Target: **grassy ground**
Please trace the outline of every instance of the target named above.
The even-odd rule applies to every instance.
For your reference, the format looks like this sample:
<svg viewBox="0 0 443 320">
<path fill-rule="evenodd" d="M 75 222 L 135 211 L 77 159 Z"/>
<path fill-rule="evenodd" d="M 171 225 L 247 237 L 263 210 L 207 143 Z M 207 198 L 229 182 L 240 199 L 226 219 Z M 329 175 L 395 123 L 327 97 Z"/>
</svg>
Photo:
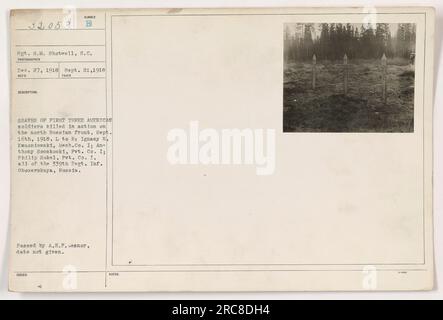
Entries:
<svg viewBox="0 0 443 320">
<path fill-rule="evenodd" d="M 348 65 L 349 71 L 349 78 L 348 95 L 344 96 L 343 83 L 343 65 L 339 63 L 323 62 L 317 62 L 317 81 L 316 89 L 312 90 L 312 65 L 307 63 L 290 63 L 285 67 L 284 76 L 284 132 L 413 132 L 414 98 L 414 72 L 406 61 L 397 59 L 388 61 L 387 78 L 388 87 L 387 104 L 383 103 L 382 94 L 383 89 L 382 80 L 382 72 L 379 60 L 367 60 L 353 61 Z"/>
</svg>

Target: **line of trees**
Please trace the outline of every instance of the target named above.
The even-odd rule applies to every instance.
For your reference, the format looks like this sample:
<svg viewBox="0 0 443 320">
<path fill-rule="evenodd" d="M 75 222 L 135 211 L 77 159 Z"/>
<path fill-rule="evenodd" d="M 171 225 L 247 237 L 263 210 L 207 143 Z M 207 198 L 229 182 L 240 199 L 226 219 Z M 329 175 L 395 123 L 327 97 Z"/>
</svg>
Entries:
<svg viewBox="0 0 443 320">
<path fill-rule="evenodd" d="M 316 54 L 318 60 L 335 60 L 342 59 L 345 53 L 352 59 L 377 59 L 382 57 L 384 52 L 388 58 L 398 57 L 409 58 L 410 54 L 415 51 L 416 28 L 415 24 L 399 24 L 394 35 L 391 34 L 390 25 L 385 23 L 378 23 L 375 28 L 370 25 L 359 25 L 334 23 L 312 24 L 307 24 L 285 25 L 285 38 L 284 40 L 285 58 L 287 62 L 312 59 L 313 54 Z"/>
</svg>

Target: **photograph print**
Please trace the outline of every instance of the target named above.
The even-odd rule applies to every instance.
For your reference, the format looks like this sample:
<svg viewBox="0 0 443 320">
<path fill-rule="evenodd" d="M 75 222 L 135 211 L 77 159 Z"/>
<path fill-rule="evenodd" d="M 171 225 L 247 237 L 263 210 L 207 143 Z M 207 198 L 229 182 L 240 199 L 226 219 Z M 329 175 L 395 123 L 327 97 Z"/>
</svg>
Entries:
<svg viewBox="0 0 443 320">
<path fill-rule="evenodd" d="M 284 55 L 283 132 L 414 132 L 415 47 L 416 39 L 416 25 L 404 23 L 379 23 L 375 24 L 337 23 L 286 23 L 284 27 Z"/>
</svg>

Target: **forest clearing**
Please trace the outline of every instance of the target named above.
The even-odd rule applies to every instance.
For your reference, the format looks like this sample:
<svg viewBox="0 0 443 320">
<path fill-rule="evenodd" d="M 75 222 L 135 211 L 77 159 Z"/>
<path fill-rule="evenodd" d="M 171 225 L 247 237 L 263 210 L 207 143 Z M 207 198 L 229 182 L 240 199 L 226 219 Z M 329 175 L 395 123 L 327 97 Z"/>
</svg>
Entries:
<svg viewBox="0 0 443 320">
<path fill-rule="evenodd" d="M 396 24 L 380 23 L 376 24 L 306 23 L 285 24 L 284 43 L 283 132 L 414 132 L 415 56 L 416 28 L 414 24 Z"/>
<path fill-rule="evenodd" d="M 406 59 L 392 59 L 387 66 L 387 97 L 385 105 L 382 95 L 383 87 L 381 64 L 379 60 L 359 60 L 348 64 L 349 79 L 347 96 L 344 92 L 344 72 L 342 63 L 325 61 L 316 65 L 316 89 L 312 88 L 312 64 L 304 62 L 300 63 L 290 63 L 286 68 L 284 76 L 284 132 L 298 131 L 311 132 L 323 131 L 330 132 L 412 132 L 414 125 L 414 72 Z"/>
</svg>

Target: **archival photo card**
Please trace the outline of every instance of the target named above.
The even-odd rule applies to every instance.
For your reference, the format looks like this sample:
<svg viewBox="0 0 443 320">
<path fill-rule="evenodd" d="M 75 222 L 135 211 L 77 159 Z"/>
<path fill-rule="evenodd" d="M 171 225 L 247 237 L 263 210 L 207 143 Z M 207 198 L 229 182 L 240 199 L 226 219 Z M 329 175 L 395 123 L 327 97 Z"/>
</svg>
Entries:
<svg viewBox="0 0 443 320">
<path fill-rule="evenodd" d="M 15 10 L 11 12 L 11 222 L 9 290 L 25 292 L 146 291 L 345 291 L 432 290 L 434 284 L 432 159 L 434 46 L 435 14 L 433 8 L 419 7 L 389 8 L 123 9 L 91 9 Z"/>
</svg>

